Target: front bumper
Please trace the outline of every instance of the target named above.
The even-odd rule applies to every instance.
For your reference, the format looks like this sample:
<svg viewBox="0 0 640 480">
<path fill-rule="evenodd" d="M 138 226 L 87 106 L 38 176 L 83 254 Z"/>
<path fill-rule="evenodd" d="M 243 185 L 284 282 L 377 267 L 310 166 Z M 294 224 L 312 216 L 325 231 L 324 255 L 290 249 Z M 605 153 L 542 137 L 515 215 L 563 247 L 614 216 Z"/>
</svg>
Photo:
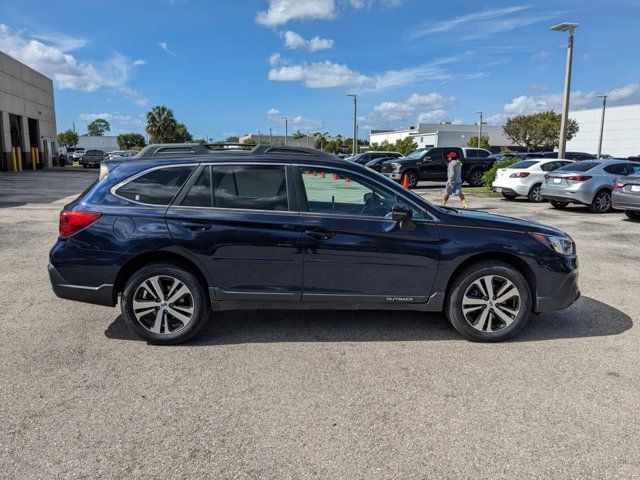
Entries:
<svg viewBox="0 0 640 480">
<path fill-rule="evenodd" d="M 92 286 L 69 284 L 53 265 L 49 262 L 48 267 L 49 276 L 54 293 L 60 298 L 100 305 L 109 306 L 114 306 L 115 302 L 113 293 L 114 287 L 112 284 L 104 284 L 97 286 Z"/>
<path fill-rule="evenodd" d="M 402 176 L 403 174 L 399 172 L 381 172 L 381 174 L 391 179 L 396 181 L 400 181 L 402 180 Z"/>
<path fill-rule="evenodd" d="M 565 309 L 575 302 L 581 295 L 578 284 L 578 271 L 577 267 L 568 273 L 560 274 L 557 273 L 553 275 L 553 281 L 551 288 L 546 285 L 538 285 L 538 294 L 535 299 L 534 310 L 537 313 L 547 312 L 552 311 Z"/>
</svg>

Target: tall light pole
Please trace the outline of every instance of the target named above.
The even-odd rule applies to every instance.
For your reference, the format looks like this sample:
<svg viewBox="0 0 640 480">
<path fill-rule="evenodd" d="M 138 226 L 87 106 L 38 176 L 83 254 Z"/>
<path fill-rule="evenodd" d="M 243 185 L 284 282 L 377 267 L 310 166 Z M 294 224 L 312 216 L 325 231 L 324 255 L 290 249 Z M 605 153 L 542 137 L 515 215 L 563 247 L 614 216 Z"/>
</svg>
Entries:
<svg viewBox="0 0 640 480">
<path fill-rule="evenodd" d="M 288 131 L 288 117 L 286 116 L 282 116 L 282 120 L 283 118 L 285 122 L 285 134 L 284 143 L 285 147 L 287 145 Z"/>
<path fill-rule="evenodd" d="M 357 136 L 357 94 L 347 94 L 347 96 L 352 97 L 353 97 L 354 105 L 353 131 L 353 155 L 357 154 L 358 141 Z"/>
<path fill-rule="evenodd" d="M 261 142 L 261 132 L 262 131 L 258 130 L 258 144 L 262 143 Z"/>
<path fill-rule="evenodd" d="M 309 147 L 309 143 L 310 131 L 308 130 L 306 131 L 307 135 L 306 141 L 307 145 L 306 145 L 308 149 Z"/>
<path fill-rule="evenodd" d="M 273 128 L 269 127 L 269 144 L 271 145 L 273 144 L 272 129 Z"/>
<path fill-rule="evenodd" d="M 475 112 L 480 115 L 479 128 L 477 146 L 477 148 L 480 148 L 481 146 L 482 131 L 483 119 L 483 113 L 484 112 L 480 111 Z"/>
<path fill-rule="evenodd" d="M 578 24 L 574 23 L 565 22 L 551 27 L 551 30 L 558 31 L 568 31 L 569 33 L 567 53 L 564 92 L 563 104 L 558 153 L 558 158 L 560 159 L 564 158 L 566 149 L 566 134 L 567 130 L 569 106 L 572 64 L 574 37 L 574 31 Z"/>
<path fill-rule="evenodd" d="M 602 109 L 601 118 L 600 133 L 599 137 L 597 157 L 601 159 L 602 153 L 602 149 L 603 137 L 605 117 L 606 106 L 606 102 L 608 95 L 598 95 L 599 98 L 602 98 Z"/>
</svg>

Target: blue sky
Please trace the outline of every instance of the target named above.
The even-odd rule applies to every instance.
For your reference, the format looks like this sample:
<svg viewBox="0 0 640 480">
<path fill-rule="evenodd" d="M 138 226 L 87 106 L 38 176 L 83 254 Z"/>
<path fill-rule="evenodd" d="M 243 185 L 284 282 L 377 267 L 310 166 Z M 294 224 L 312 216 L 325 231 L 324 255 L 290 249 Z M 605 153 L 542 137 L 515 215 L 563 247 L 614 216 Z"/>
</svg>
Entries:
<svg viewBox="0 0 640 480">
<path fill-rule="evenodd" d="M 401 127 L 421 121 L 449 121 L 471 123 L 477 121 L 476 111 L 483 111 L 491 123 L 500 123 L 511 115 L 559 108 L 564 74 L 567 34 L 550 31 L 548 27 L 563 20 L 581 23 L 576 31 L 572 104 L 578 109 L 598 105 L 597 93 L 611 93 L 611 104 L 640 102 L 640 2 L 636 0 L 588 1 L 477 2 L 457 0 L 242 0 L 227 1 L 163 0 L 59 1 L 11 0 L 0 3 L 0 49 L 54 78 L 58 129 L 65 130 L 74 122 L 81 133 L 95 116 L 107 117 L 114 133 L 144 130 L 144 114 L 152 105 L 167 105 L 197 138 L 217 138 L 273 129 L 274 133 L 283 133 L 282 114 L 290 117 L 290 131 L 298 129 L 350 135 L 352 104 L 346 93 L 358 92 L 361 129 Z"/>
</svg>

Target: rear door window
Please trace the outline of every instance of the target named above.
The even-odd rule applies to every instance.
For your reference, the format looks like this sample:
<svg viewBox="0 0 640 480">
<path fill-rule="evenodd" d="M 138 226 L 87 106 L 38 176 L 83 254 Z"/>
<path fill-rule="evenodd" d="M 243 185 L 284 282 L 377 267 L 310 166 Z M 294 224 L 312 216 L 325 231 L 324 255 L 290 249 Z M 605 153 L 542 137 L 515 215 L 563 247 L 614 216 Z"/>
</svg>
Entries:
<svg viewBox="0 0 640 480">
<path fill-rule="evenodd" d="M 169 205 L 189 176 L 195 168 L 195 166 L 182 166 L 178 167 L 170 167 L 155 169 L 141 175 L 118 188 L 115 193 L 120 196 L 133 201 L 146 204 L 157 205 Z"/>
<path fill-rule="evenodd" d="M 284 166 L 270 165 L 223 165 L 211 167 L 211 171 L 213 187 L 213 206 L 217 208 L 246 209 L 255 210 L 284 211 L 288 210 L 287 184 Z"/>
<path fill-rule="evenodd" d="M 213 207 L 213 190 L 211 186 L 211 170 L 209 166 L 205 166 L 195 182 L 190 188 L 188 192 L 183 199 L 181 203 L 182 206 L 205 207 Z"/>
</svg>

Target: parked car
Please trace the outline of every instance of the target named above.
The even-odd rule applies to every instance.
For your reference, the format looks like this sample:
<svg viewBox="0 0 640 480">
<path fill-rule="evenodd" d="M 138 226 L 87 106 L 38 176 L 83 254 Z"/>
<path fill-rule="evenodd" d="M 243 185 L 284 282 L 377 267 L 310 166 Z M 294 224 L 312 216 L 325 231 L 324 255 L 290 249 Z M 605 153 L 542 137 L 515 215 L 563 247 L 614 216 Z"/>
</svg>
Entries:
<svg viewBox="0 0 640 480">
<path fill-rule="evenodd" d="M 138 152 L 137 150 L 123 150 L 119 151 L 115 151 L 107 153 L 108 160 L 109 159 L 122 158 L 126 158 L 135 156 Z"/>
<path fill-rule="evenodd" d="M 526 196 L 530 202 L 541 202 L 544 200 L 541 195 L 541 186 L 545 179 L 545 174 L 574 162 L 570 160 L 533 159 L 531 160 L 525 160 L 497 170 L 496 175 L 496 179 L 492 184 L 493 190 L 500 193 L 507 199 L 514 199 L 519 196 Z"/>
<path fill-rule="evenodd" d="M 392 158 L 398 158 L 402 157 L 402 153 L 391 151 L 367 151 L 348 158 L 349 160 L 362 165 L 365 165 L 373 160 L 383 158 L 389 159 Z"/>
<path fill-rule="evenodd" d="M 582 152 L 565 152 L 564 159 L 579 161 L 586 160 L 590 160 L 597 159 L 597 156 L 593 154 Z M 542 158 L 558 158 L 558 152 L 542 152 Z"/>
<path fill-rule="evenodd" d="M 462 148 L 454 147 L 435 147 L 437 148 L 418 149 L 406 157 L 402 157 L 392 161 L 383 162 L 381 173 L 389 178 L 401 182 L 405 174 L 409 188 L 415 188 L 420 180 L 439 180 L 443 181 L 447 179 L 447 163 L 445 159 L 450 152 L 455 152 L 458 159 L 462 161 L 462 179 L 472 186 L 481 186 L 483 173 L 490 169 L 495 161 L 489 157 L 466 157 Z"/>
<path fill-rule="evenodd" d="M 545 175 L 545 180 L 542 185 L 541 192 L 543 198 L 550 200 L 552 206 L 559 209 L 564 208 L 570 203 L 588 205 L 593 213 L 608 213 L 612 208 L 612 202 L 611 195 L 617 180 L 632 173 L 640 171 L 640 163 L 614 159 L 599 159 L 597 160 L 586 160 L 567 165 Z"/>
<path fill-rule="evenodd" d="M 635 173 L 631 175 L 619 178 L 615 183 L 612 195 L 612 205 L 614 209 L 624 210 L 628 218 L 635 220 L 640 220 L 640 173 Z M 635 171 L 640 172 L 640 167 Z"/>
<path fill-rule="evenodd" d="M 101 150 L 87 150 L 80 160 L 80 164 L 85 168 L 92 167 L 99 167 L 101 162 L 106 159 L 106 154 Z"/>
<path fill-rule="evenodd" d="M 497 162 L 502 162 L 516 156 L 516 153 L 495 153 L 497 154 L 493 154 L 488 157 L 489 158 Z"/>
<path fill-rule="evenodd" d="M 462 149 L 464 153 L 465 157 L 484 158 L 491 157 L 491 154 L 492 155 L 490 151 L 482 148 L 469 148 L 463 147 Z"/>
<path fill-rule="evenodd" d="M 69 152 L 67 152 L 71 154 L 69 156 L 72 162 L 78 161 L 79 162 L 82 157 L 83 157 L 85 153 L 85 149 L 83 148 L 77 148 L 73 150 Z"/>
<path fill-rule="evenodd" d="M 365 166 L 370 169 L 380 173 L 381 172 L 383 163 L 387 162 L 388 161 L 392 161 L 400 157 L 388 157 L 384 156 L 386 157 L 379 157 L 369 161 Z"/>
<path fill-rule="evenodd" d="M 361 166 L 312 149 L 259 145 L 249 151 L 222 151 L 103 161 L 99 181 L 61 211 L 58 240 L 51 250 L 48 269 L 53 289 L 58 297 L 114 307 L 120 298 L 123 320 L 137 334 L 150 342 L 165 344 L 183 342 L 199 332 L 212 312 L 239 309 L 296 309 L 445 311 L 453 326 L 465 337 L 479 341 L 500 341 L 521 331 L 531 313 L 564 309 L 579 297 L 576 246 L 566 232 L 541 224 L 479 212 L 437 207 L 394 182 Z"/>
</svg>

